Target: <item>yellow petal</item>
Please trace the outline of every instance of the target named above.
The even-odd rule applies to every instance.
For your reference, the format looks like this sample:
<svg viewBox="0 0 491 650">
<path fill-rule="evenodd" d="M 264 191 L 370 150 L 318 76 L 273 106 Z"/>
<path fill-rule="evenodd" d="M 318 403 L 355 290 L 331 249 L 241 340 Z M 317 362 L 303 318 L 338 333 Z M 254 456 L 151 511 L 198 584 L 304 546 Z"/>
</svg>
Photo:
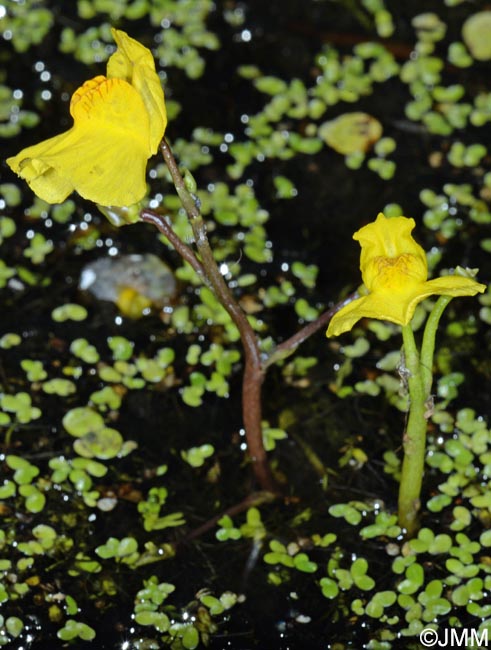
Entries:
<svg viewBox="0 0 491 650">
<path fill-rule="evenodd" d="M 326 334 L 327 337 L 337 336 L 352 329 L 357 322 L 366 315 L 364 304 L 368 296 L 364 296 L 349 303 L 337 312 L 330 320 Z"/>
<path fill-rule="evenodd" d="M 410 234 L 416 224 L 413 219 L 402 217 L 387 218 L 380 212 L 375 222 L 366 225 L 353 235 L 353 239 L 360 241 L 361 249 L 360 266 L 364 283 L 370 291 L 374 283 L 373 268 L 373 261 L 379 258 L 397 258 L 404 255 L 406 260 L 405 264 L 408 269 L 412 278 L 422 282 L 427 279 L 427 264 L 425 252 L 415 241 Z"/>
<path fill-rule="evenodd" d="M 425 283 L 426 287 L 431 291 L 431 295 L 464 296 L 472 296 L 485 291 L 487 287 L 483 284 L 469 278 L 458 275 L 450 275 L 431 280 Z"/>
<path fill-rule="evenodd" d="M 401 325 L 405 325 L 412 319 L 417 304 L 432 293 L 423 289 L 424 284 L 411 284 L 396 294 L 388 288 L 373 292 L 356 300 L 342 308 L 331 320 L 327 332 L 327 336 L 336 336 L 351 329 L 361 318 L 370 318 L 392 322 Z"/>
<path fill-rule="evenodd" d="M 59 173 L 49 162 L 50 157 L 60 151 L 70 148 L 72 129 L 66 133 L 59 135 L 25 149 L 15 156 L 7 159 L 6 161 L 13 171 L 26 181 L 37 196 L 49 203 L 60 203 L 65 200 L 70 193 L 74 191 L 75 187 L 63 173 Z"/>
<path fill-rule="evenodd" d="M 107 74 L 108 78 L 124 79 L 134 87 L 141 97 L 148 115 L 150 127 L 149 140 L 150 153 L 155 154 L 165 131 L 167 120 L 163 89 L 155 68 L 155 64 L 150 50 L 131 38 L 123 31 L 112 28 L 112 35 L 118 46 L 117 50 L 109 59 L 107 65 Z"/>
<path fill-rule="evenodd" d="M 62 202 L 73 189 L 85 198 L 103 205 L 125 206 L 138 202 L 146 194 L 145 170 L 149 153 L 148 144 L 149 122 L 142 100 L 134 88 L 125 81 L 99 76 L 87 82 L 73 94 L 70 109 L 75 122 L 73 127 L 65 133 L 25 149 L 16 156 L 7 160 L 12 169 L 26 180 L 36 194 L 51 203 Z"/>
<path fill-rule="evenodd" d="M 327 332 L 327 337 L 336 336 L 351 329 L 362 318 L 370 318 L 392 322 L 401 325 L 407 325 L 413 317 L 417 305 L 425 299 L 433 295 L 462 296 L 471 296 L 485 291 L 487 286 L 471 279 L 460 276 L 453 275 L 439 278 L 423 283 L 410 283 L 396 292 L 389 289 L 380 289 L 350 303 L 344 307 L 331 319 Z"/>
</svg>

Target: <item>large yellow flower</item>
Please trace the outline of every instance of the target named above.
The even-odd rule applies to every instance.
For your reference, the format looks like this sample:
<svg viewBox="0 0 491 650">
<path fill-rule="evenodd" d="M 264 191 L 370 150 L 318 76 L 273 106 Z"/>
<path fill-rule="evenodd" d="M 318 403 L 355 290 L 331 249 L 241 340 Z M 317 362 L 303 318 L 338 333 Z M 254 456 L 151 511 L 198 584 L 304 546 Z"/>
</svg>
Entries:
<svg viewBox="0 0 491 650">
<path fill-rule="evenodd" d="M 146 192 L 145 172 L 148 158 L 156 153 L 167 123 L 164 95 L 151 52 L 124 32 L 113 28 L 112 33 L 119 49 L 110 57 L 107 66 L 107 77 L 98 76 L 86 82 L 73 94 L 70 105 L 70 112 L 75 124 L 67 132 L 25 149 L 7 161 L 12 170 L 25 179 L 35 193 L 49 203 L 60 203 L 75 189 L 83 197 L 105 206 L 128 206 L 141 200 Z"/>
<path fill-rule="evenodd" d="M 486 286 L 477 282 L 471 278 L 458 275 L 451 275 L 427 281 L 428 272 L 425 252 L 410 235 L 415 225 L 414 219 L 404 217 L 386 218 L 381 212 L 375 221 L 357 231 L 352 237 L 361 244 L 361 254 L 360 265 L 363 281 L 368 293 L 345 306 L 331 319 L 326 336 L 336 336 L 351 329 L 357 321 L 364 317 L 390 321 L 400 325 L 407 325 L 413 317 L 417 304 L 431 295 L 468 296 L 485 291 Z"/>
</svg>

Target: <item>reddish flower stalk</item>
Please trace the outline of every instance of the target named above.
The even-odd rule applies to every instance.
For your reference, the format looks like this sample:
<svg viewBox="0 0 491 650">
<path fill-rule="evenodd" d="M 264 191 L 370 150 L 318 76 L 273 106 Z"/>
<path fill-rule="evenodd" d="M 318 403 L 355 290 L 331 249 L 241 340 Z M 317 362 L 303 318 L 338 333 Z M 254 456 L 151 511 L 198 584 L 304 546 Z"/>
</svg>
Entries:
<svg viewBox="0 0 491 650">
<path fill-rule="evenodd" d="M 258 340 L 244 312 L 232 295 L 215 261 L 207 236 L 206 227 L 196 201 L 187 188 L 171 150 L 164 137 L 160 148 L 179 197 L 188 217 L 194 236 L 195 244 L 201 259 L 198 261 L 193 254 L 194 260 L 189 254 L 192 250 L 182 242 L 179 245 L 175 236 L 168 239 L 174 246 L 178 243 L 176 249 L 205 280 L 212 289 L 238 329 L 243 347 L 245 363 L 243 381 L 242 402 L 243 420 L 247 444 L 255 476 L 262 489 L 269 491 L 277 491 L 269 466 L 262 436 L 261 386 L 264 377 Z M 154 219 L 155 215 L 145 210 L 141 217 L 148 221 Z M 165 228 L 165 224 L 159 223 Z"/>
<path fill-rule="evenodd" d="M 200 259 L 196 255 L 192 248 L 181 240 L 165 217 L 150 209 L 143 209 L 140 215 L 142 220 L 151 223 L 162 232 L 181 257 L 188 262 L 202 280 L 214 293 L 238 329 L 244 351 L 244 368 L 242 390 L 242 414 L 248 449 L 255 477 L 261 489 L 271 493 L 277 493 L 278 489 L 272 476 L 263 442 L 262 429 L 262 407 L 261 390 L 266 370 L 269 366 L 292 353 L 301 343 L 327 324 L 333 315 L 343 306 L 355 298 L 357 294 L 352 294 L 345 300 L 335 305 L 281 344 L 265 359 L 261 357 L 259 341 L 244 312 L 233 296 L 216 263 L 208 239 L 205 224 L 199 209 L 197 200 L 189 190 L 168 144 L 164 138 L 161 143 L 160 148 L 178 195 L 185 210 L 193 231 L 194 240 Z"/>
</svg>

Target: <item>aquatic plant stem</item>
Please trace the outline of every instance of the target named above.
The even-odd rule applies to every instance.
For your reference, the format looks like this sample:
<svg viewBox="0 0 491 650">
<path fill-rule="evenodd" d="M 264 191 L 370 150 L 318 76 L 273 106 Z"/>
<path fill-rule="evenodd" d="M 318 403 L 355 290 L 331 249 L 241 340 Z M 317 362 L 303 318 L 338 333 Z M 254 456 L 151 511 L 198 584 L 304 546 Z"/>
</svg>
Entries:
<svg viewBox="0 0 491 650">
<path fill-rule="evenodd" d="M 151 223 L 165 236 L 174 248 L 184 260 L 188 262 L 193 269 L 204 283 L 211 287 L 204 269 L 201 263 L 197 258 L 191 248 L 184 242 L 180 238 L 173 230 L 171 225 L 167 222 L 166 217 L 150 209 L 143 209 L 140 214 L 141 219 L 146 222 Z"/>
<path fill-rule="evenodd" d="M 423 476 L 426 446 L 427 419 L 431 414 L 433 405 L 431 391 L 433 376 L 433 361 L 437 328 L 443 312 L 453 297 L 444 295 L 438 298 L 429 315 L 425 326 L 420 355 L 417 350 L 411 326 L 407 325 L 402 328 L 404 347 L 405 363 L 409 376 L 408 381 L 410 404 L 409 416 L 403 442 L 404 450 L 404 456 L 399 496 L 399 524 L 407 529 L 409 537 L 417 531 L 418 526 L 417 515 L 420 505 L 420 495 Z"/>
<path fill-rule="evenodd" d="M 272 502 L 275 498 L 275 494 L 269 491 L 264 491 L 252 493 L 239 503 L 232 506 L 213 517 L 197 528 L 191 531 L 181 540 L 175 546 L 176 548 L 189 542 L 201 536 L 210 530 L 216 527 L 219 520 L 226 515 L 232 517 L 250 508 L 259 506 L 263 504 Z"/>
<path fill-rule="evenodd" d="M 433 375 L 432 369 L 435 344 L 436 333 L 440 319 L 445 309 L 453 297 L 443 295 L 438 298 L 431 311 L 428 317 L 425 327 L 421 349 L 421 360 L 420 358 L 421 367 L 427 399 L 430 397 Z"/>
<path fill-rule="evenodd" d="M 233 296 L 217 265 L 207 236 L 206 227 L 199 208 L 199 202 L 192 192 L 194 182 L 190 176 L 182 175 L 165 137 L 161 143 L 160 148 L 178 195 L 185 210 L 194 235 L 194 241 L 199 254 L 199 260 L 191 247 L 181 240 L 165 217 L 152 209 L 143 209 L 140 214 L 142 220 L 151 223 L 160 230 L 183 259 L 187 261 L 206 285 L 213 291 L 238 329 L 244 351 L 244 368 L 242 388 L 242 415 L 248 450 L 255 476 L 262 489 L 274 493 L 279 492 L 270 470 L 262 435 L 262 386 L 267 368 L 274 363 L 294 352 L 297 347 L 313 334 L 326 325 L 335 313 L 345 305 L 358 297 L 356 292 L 351 295 L 325 312 L 314 321 L 308 324 L 291 337 L 278 345 L 269 356 L 261 354 L 259 341 L 244 312 Z"/>
<path fill-rule="evenodd" d="M 205 224 L 198 206 L 197 200 L 188 189 L 167 141 L 163 138 L 160 148 L 178 195 L 185 210 L 192 228 L 196 245 L 206 277 L 218 299 L 229 315 L 239 331 L 244 351 L 245 362 L 243 379 L 242 400 L 243 421 L 248 449 L 255 476 L 263 490 L 277 491 L 269 466 L 262 435 L 262 416 L 261 387 L 264 377 L 258 340 L 245 314 L 231 293 L 215 261 L 208 239 Z"/>
<path fill-rule="evenodd" d="M 281 343 L 276 346 L 263 362 L 263 370 L 274 364 L 278 361 L 285 358 L 294 353 L 298 346 L 319 330 L 327 326 L 332 317 L 342 308 L 359 297 L 358 292 L 354 292 L 347 297 L 324 312 L 317 318 L 303 327 L 293 335 Z"/>
<path fill-rule="evenodd" d="M 420 507 L 420 496 L 424 470 L 427 422 L 425 415 L 427 395 L 425 391 L 425 384 L 421 369 L 420 357 L 416 345 L 413 332 L 410 324 L 402 327 L 405 365 L 407 370 L 410 405 L 407 424 L 403 439 L 404 454 L 399 492 L 398 511 L 399 525 L 407 530 L 408 536 L 413 536 L 419 527 L 418 514 Z"/>
</svg>

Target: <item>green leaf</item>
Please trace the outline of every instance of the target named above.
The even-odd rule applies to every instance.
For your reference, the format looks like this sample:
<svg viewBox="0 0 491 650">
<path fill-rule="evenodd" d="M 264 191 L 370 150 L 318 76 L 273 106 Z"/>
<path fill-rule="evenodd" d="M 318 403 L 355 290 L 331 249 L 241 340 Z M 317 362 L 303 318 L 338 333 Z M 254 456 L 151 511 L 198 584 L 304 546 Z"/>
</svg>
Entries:
<svg viewBox="0 0 491 650">
<path fill-rule="evenodd" d="M 121 435 L 116 429 L 105 427 L 89 433 L 77 438 L 74 443 L 74 449 L 79 455 L 85 458 L 97 458 L 103 460 L 114 458 L 120 453 L 123 445 L 123 439 Z"/>
<path fill-rule="evenodd" d="M 325 577 L 320 580 L 320 584 L 322 591 L 324 597 L 332 600 L 338 596 L 339 590 L 338 586 L 336 582 L 330 578 Z"/>
<path fill-rule="evenodd" d="M 420 564 L 414 563 L 406 569 L 405 579 L 399 583 L 398 588 L 399 592 L 403 594 L 412 594 L 418 591 L 424 583 L 424 572 L 423 568 Z"/>
<path fill-rule="evenodd" d="M 84 623 L 79 622 L 69 618 L 65 623 L 64 627 L 57 632 L 57 636 L 64 641 L 70 641 L 78 637 L 86 641 L 90 641 L 94 639 L 96 635 L 95 631 L 90 627 Z"/>
<path fill-rule="evenodd" d="M 162 612 L 143 610 L 135 614 L 135 622 L 143 626 L 152 626 L 158 631 L 162 633 L 167 631 L 170 626 L 170 622 L 168 616 Z"/>
<path fill-rule="evenodd" d="M 193 626 L 187 626 L 184 631 L 182 638 L 182 643 L 183 647 L 187 650 L 194 650 L 199 644 L 199 634 L 197 629 Z"/>
<path fill-rule="evenodd" d="M 62 422 L 64 427 L 69 434 L 76 437 L 81 437 L 91 432 L 95 432 L 104 427 L 104 420 L 100 414 L 92 409 L 87 407 L 77 407 L 67 412 L 63 418 Z"/>
<path fill-rule="evenodd" d="M 213 455 L 214 451 L 214 447 L 209 444 L 205 444 L 198 447 L 193 447 L 187 450 L 181 450 L 181 456 L 187 463 L 193 467 L 201 467 L 204 463 L 206 459 Z"/>
<path fill-rule="evenodd" d="M 53 320 L 57 322 L 64 322 L 68 320 L 78 321 L 82 321 L 86 319 L 88 315 L 87 310 L 83 306 L 76 304 L 72 303 L 68 303 L 54 309 L 51 315 Z"/>
</svg>

